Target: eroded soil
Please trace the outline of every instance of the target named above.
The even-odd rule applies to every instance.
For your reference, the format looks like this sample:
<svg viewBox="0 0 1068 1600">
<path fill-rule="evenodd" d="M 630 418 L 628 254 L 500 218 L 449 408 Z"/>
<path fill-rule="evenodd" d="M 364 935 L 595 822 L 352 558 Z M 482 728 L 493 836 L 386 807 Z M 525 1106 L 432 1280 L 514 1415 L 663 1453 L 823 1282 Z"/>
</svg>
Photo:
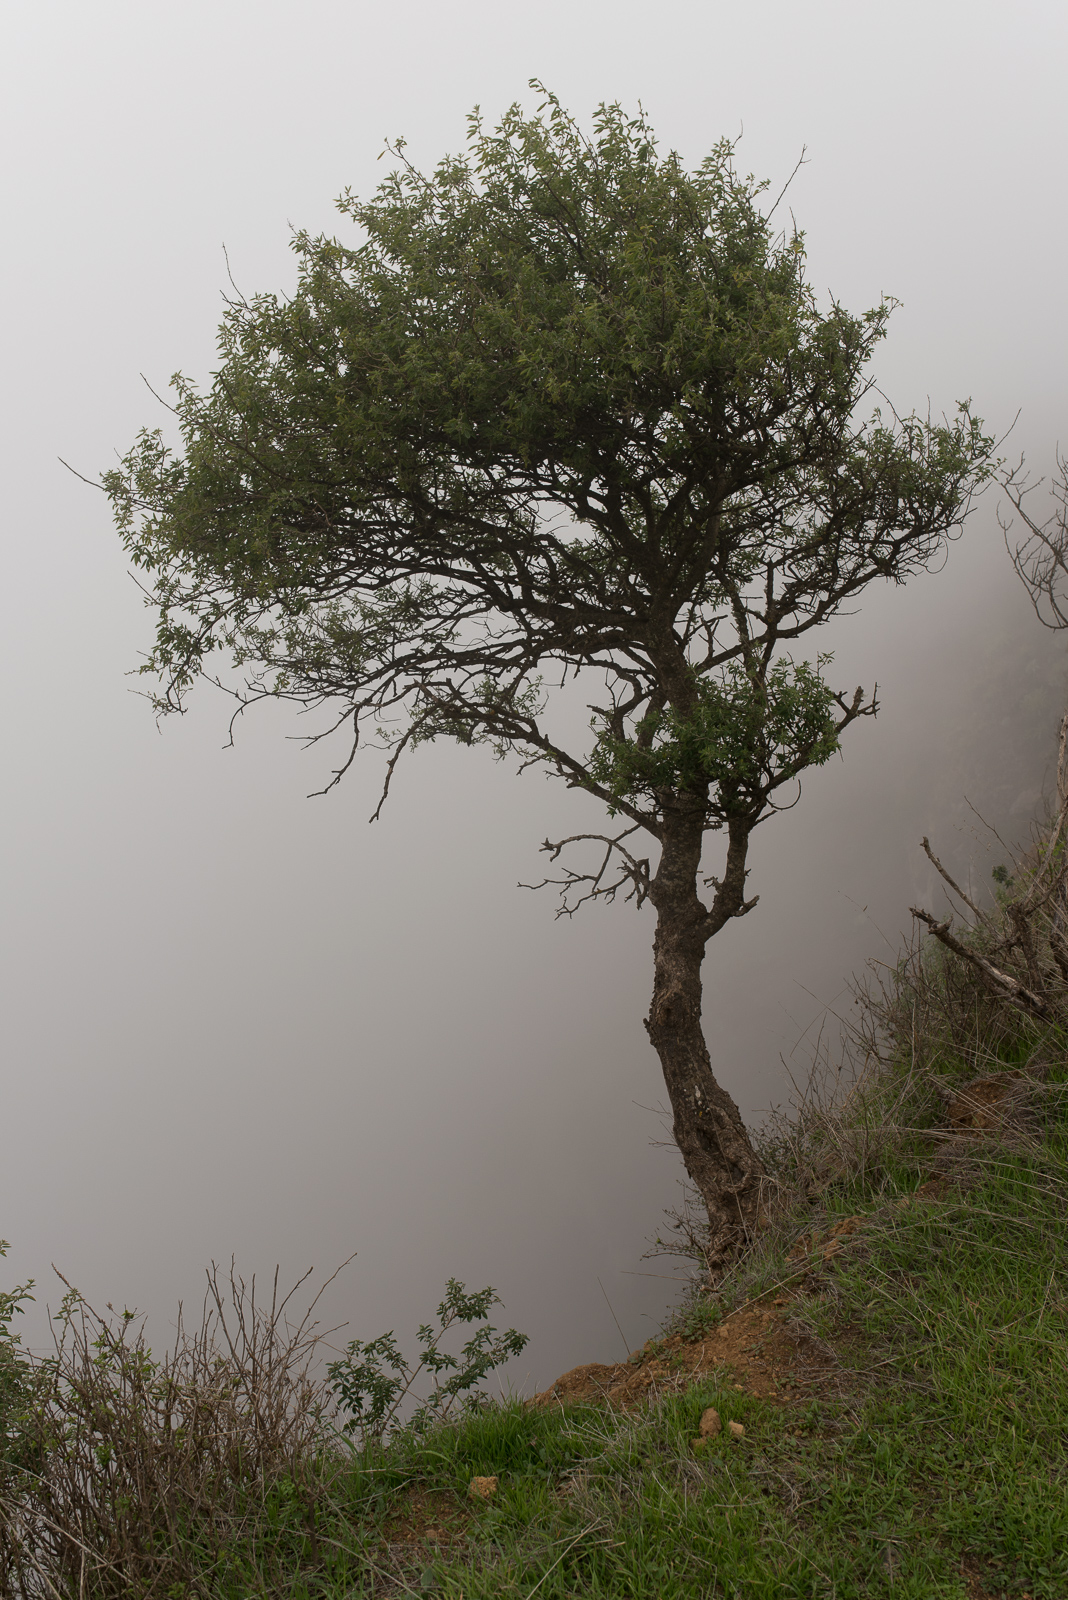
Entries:
<svg viewBox="0 0 1068 1600">
<path fill-rule="evenodd" d="M 537 1406 L 580 1401 L 601 1401 L 621 1409 L 630 1409 L 646 1403 L 665 1391 L 677 1391 L 708 1377 L 769 1401 L 798 1399 L 800 1392 L 824 1376 L 833 1365 L 833 1356 L 806 1332 L 793 1316 L 796 1295 L 780 1293 L 749 1304 L 726 1316 L 717 1327 L 694 1338 L 678 1334 L 648 1343 L 625 1362 L 614 1364 L 589 1363 L 568 1371 L 530 1403 Z"/>
</svg>

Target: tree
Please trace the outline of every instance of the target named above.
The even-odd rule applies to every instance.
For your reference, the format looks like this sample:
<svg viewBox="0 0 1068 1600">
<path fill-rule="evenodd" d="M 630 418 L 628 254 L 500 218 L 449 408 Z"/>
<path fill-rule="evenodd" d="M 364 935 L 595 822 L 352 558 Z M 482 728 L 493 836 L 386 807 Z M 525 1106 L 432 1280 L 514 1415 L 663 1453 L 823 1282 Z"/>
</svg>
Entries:
<svg viewBox="0 0 1068 1600">
<path fill-rule="evenodd" d="M 749 839 L 807 768 L 827 762 L 848 724 L 877 710 L 874 696 L 840 693 L 825 681 L 829 657 L 795 661 L 790 647 L 878 577 L 896 582 L 929 564 L 964 518 L 991 444 L 965 404 L 949 423 L 856 414 L 872 387 L 865 370 L 893 305 L 853 316 L 836 303 L 821 311 L 805 278 L 803 236 L 775 231 L 761 185 L 736 173 L 731 144 L 721 142 L 694 172 L 659 152 L 646 120 L 602 105 L 590 141 L 550 94 L 532 118 L 513 107 L 493 132 L 472 116 L 467 151 L 424 176 L 395 148 L 396 166 L 370 202 L 345 194 L 339 208 L 363 233 L 356 245 L 299 234 L 297 292 L 230 301 L 220 333 L 220 366 L 207 393 L 175 378 L 182 453 L 148 430 L 106 482 L 124 540 L 159 614 L 155 646 L 143 669 L 158 675 L 157 708 L 174 711 L 220 649 L 244 672 L 243 704 L 268 695 L 333 709 L 330 729 L 352 729 L 346 769 L 365 730 L 389 748 L 383 799 L 401 752 L 441 736 L 516 754 L 604 802 L 615 827 L 544 844 L 553 862 L 572 844 L 596 843 L 597 863 L 561 867 L 562 910 L 623 893 L 656 909 L 653 995 L 646 1028 L 662 1064 L 680 1153 L 709 1210 L 713 1260 L 725 1260 L 756 1216 L 761 1170 L 735 1103 L 714 1076 L 701 1024 L 701 968 L 708 940 L 757 904 L 747 887 Z M 599 684 L 588 740 L 577 744 L 556 730 L 547 673 L 569 693 Z M 718 873 L 701 877 L 706 833 L 726 842 Z M 660 848 L 655 866 L 640 853 L 643 833 Z"/>
</svg>

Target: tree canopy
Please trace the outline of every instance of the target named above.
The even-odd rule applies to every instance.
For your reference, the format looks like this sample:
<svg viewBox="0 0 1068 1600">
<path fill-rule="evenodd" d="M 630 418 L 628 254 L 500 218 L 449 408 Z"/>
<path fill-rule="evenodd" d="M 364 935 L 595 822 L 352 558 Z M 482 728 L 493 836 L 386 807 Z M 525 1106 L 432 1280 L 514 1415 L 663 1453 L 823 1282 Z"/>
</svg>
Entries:
<svg viewBox="0 0 1068 1600">
<path fill-rule="evenodd" d="M 271 695 L 330 708 L 331 725 L 388 745 L 392 754 L 441 735 L 517 754 L 600 798 L 626 825 L 604 839 L 623 877 L 569 870 L 564 880 L 597 898 L 625 882 L 658 908 L 657 979 L 648 1027 L 665 1067 L 680 1147 L 721 1231 L 752 1214 L 757 1173 L 734 1103 L 714 1083 L 700 1030 L 700 962 L 708 937 L 744 910 L 749 834 L 776 806 L 775 793 L 834 752 L 845 725 L 874 709 L 873 698 L 832 687 L 826 657 L 795 659 L 795 644 L 878 578 L 900 582 L 939 554 L 987 472 L 990 443 L 966 405 L 948 422 L 884 414 L 872 406 L 869 361 L 886 328 L 892 301 L 855 316 L 835 301 L 821 307 L 804 274 L 804 236 L 777 228 L 766 185 L 738 174 L 733 145 L 722 142 L 693 170 L 658 149 L 646 118 L 602 105 L 588 137 L 551 94 L 532 116 L 514 106 L 493 130 L 473 115 L 466 150 L 424 175 L 395 147 L 393 168 L 372 199 L 341 198 L 355 240 L 296 235 L 299 281 L 294 294 L 230 300 L 220 332 L 220 364 L 207 391 L 175 377 L 179 450 L 150 429 L 106 481 L 123 537 L 159 617 L 147 671 L 158 676 L 157 708 L 178 710 L 197 677 L 217 674 L 218 651 L 242 669 L 245 700 Z M 588 741 L 564 746 L 548 717 L 555 682 L 599 684 Z M 726 832 L 727 860 L 707 906 L 696 891 L 706 830 Z M 622 841 L 642 829 L 661 846 L 654 870 Z"/>
</svg>

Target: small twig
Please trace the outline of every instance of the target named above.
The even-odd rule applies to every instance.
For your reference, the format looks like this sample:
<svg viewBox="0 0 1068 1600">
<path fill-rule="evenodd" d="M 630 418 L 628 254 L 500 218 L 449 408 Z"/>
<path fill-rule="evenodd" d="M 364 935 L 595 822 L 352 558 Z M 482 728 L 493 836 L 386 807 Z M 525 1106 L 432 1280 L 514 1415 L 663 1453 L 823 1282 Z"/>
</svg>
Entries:
<svg viewBox="0 0 1068 1600">
<path fill-rule="evenodd" d="M 628 1342 L 601 1281 L 599 1277 L 596 1278 L 598 1284 L 609 1308 L 611 1314 L 629 1357 L 630 1352 Z"/>
</svg>

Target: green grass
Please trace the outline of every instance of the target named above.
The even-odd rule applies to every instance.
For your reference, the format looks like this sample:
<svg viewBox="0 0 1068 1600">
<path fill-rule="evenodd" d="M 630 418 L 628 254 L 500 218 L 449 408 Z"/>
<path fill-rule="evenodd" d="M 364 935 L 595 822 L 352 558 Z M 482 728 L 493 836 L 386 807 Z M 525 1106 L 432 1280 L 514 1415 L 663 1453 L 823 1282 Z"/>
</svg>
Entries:
<svg viewBox="0 0 1068 1600">
<path fill-rule="evenodd" d="M 506 1596 L 569 1600 L 573 1597 L 743 1597 L 747 1600 L 912 1600 L 969 1595 L 962 1556 L 990 1594 L 1068 1597 L 1068 1144 L 1056 1130 L 1040 1155 L 992 1157 L 977 1185 L 933 1206 L 843 1191 L 834 1208 L 867 1220 L 798 1306 L 839 1358 L 836 1379 L 823 1398 L 779 1406 L 704 1382 L 632 1417 L 585 1405 L 541 1411 L 512 1402 L 391 1447 L 323 1481 L 311 1536 L 308 1504 L 278 1500 L 211 1590 L 224 1595 L 363 1596 L 412 1593 L 468 1600 Z M 694 1449 L 698 1418 L 708 1404 L 746 1425 L 744 1441 L 720 1437 Z M 398 1537 L 428 1503 L 434 1527 L 451 1524 L 452 1543 Z M 498 1476 L 497 1497 L 476 1506 L 466 1490 L 472 1476 Z M 707 1303 L 694 1317 L 705 1324 L 720 1313 Z"/>
</svg>

